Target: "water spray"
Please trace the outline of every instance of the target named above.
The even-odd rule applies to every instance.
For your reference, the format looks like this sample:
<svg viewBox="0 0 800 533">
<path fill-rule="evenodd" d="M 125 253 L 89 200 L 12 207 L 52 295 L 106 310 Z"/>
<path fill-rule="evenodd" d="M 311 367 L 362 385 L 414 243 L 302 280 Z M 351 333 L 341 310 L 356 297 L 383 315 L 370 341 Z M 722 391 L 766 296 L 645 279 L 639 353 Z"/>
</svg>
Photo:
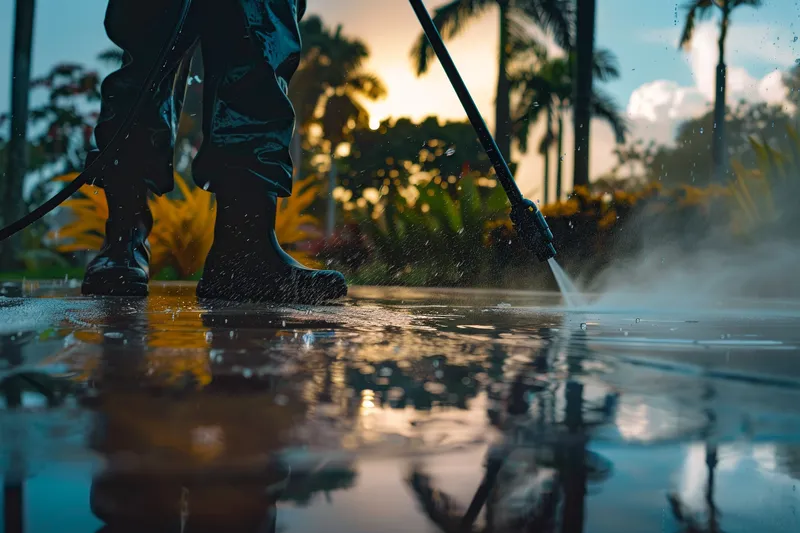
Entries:
<svg viewBox="0 0 800 533">
<path fill-rule="evenodd" d="M 526 247 L 543 263 L 557 256 L 553 243 L 554 237 L 544 217 L 533 201 L 524 198 L 514 180 L 513 175 L 471 96 L 436 27 L 422 0 L 409 0 L 416 15 L 430 44 L 449 79 L 481 143 L 495 170 L 496 176 L 507 196 L 511 205 L 510 217 L 518 235 Z"/>
</svg>

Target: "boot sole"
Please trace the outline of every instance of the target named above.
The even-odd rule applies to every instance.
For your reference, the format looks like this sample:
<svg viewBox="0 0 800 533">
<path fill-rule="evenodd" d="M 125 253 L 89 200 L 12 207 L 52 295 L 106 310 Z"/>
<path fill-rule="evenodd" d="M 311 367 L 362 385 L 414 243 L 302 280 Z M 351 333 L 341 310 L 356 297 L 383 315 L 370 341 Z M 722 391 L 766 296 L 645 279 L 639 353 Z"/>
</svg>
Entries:
<svg viewBox="0 0 800 533">
<path fill-rule="evenodd" d="M 110 296 L 133 297 L 147 297 L 149 293 L 149 288 L 147 283 L 139 282 L 97 282 L 85 281 L 82 285 L 81 291 L 84 296 Z"/>
</svg>

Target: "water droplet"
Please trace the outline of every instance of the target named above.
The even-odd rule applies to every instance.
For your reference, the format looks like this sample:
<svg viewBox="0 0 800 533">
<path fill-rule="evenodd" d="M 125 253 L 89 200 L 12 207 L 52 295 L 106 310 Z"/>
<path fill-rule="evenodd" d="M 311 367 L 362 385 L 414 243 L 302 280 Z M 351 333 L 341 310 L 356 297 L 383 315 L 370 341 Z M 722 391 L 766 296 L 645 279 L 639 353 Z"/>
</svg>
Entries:
<svg viewBox="0 0 800 533">
<path fill-rule="evenodd" d="M 635 321 L 636 323 L 640 323 L 641 321 L 641 319 L 640 318 L 636 318 Z"/>
<path fill-rule="evenodd" d="M 793 41 L 793 42 L 797 42 L 798 40 L 798 36 L 794 36 Z"/>
<path fill-rule="evenodd" d="M 588 327 L 586 323 L 581 323 L 580 325 L 580 329 L 586 331 Z"/>
<path fill-rule="evenodd" d="M 630 334 L 629 333 L 628 331 L 624 331 L 623 335 L 624 333 L 624 337 L 625 335 L 626 337 Z"/>
<path fill-rule="evenodd" d="M 205 339 L 207 343 L 210 343 L 212 341 L 213 337 L 213 333 L 209 331 L 205 333 Z"/>
<path fill-rule="evenodd" d="M 704 128 L 701 127 L 699 130 L 699 133 L 702 134 L 704 133 Z"/>
<path fill-rule="evenodd" d="M 115 159 L 114 164 L 116 166 L 120 165 L 119 164 L 119 160 L 117 159 Z"/>
<path fill-rule="evenodd" d="M 123 338 L 123 333 L 119 332 L 105 332 L 104 337 L 111 339 L 119 339 Z"/>
<path fill-rule="evenodd" d="M 451 156 L 455 154 L 455 148 L 450 147 L 446 152 L 446 156 Z"/>
<path fill-rule="evenodd" d="M 247 368 L 242 371 L 242 376 L 247 379 L 249 379 L 253 376 L 253 372 L 251 369 Z"/>
<path fill-rule="evenodd" d="M 305 334 L 302 336 L 303 341 L 307 347 L 314 343 L 315 338 L 314 334 L 310 331 Z"/>
</svg>

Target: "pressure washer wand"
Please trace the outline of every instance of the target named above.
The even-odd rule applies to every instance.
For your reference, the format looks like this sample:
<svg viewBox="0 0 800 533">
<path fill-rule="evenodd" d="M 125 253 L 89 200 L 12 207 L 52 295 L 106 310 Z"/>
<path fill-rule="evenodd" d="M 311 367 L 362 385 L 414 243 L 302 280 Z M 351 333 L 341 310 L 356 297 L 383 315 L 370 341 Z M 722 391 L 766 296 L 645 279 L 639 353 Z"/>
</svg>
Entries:
<svg viewBox="0 0 800 533">
<path fill-rule="evenodd" d="M 427 38 L 450 81 L 480 141 L 495 170 L 496 175 L 508 198 L 512 207 L 510 216 L 517 232 L 527 248 L 531 250 L 540 261 L 546 261 L 557 254 L 553 244 L 553 235 L 542 214 L 533 202 L 523 197 L 505 160 L 471 96 L 452 59 L 435 25 L 422 0 L 409 0 L 411 5 L 417 16 Z"/>
</svg>

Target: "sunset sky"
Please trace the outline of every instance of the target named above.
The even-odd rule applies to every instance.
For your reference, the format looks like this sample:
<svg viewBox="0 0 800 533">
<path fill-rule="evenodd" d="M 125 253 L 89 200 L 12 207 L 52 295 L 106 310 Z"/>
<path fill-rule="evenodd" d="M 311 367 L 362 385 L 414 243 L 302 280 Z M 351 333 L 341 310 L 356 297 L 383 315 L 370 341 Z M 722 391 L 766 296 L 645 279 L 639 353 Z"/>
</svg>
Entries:
<svg viewBox="0 0 800 533">
<path fill-rule="evenodd" d="M 677 42 L 684 16 L 680 3 L 657 0 L 598 0 L 597 46 L 611 49 L 620 59 L 623 78 L 606 86 L 631 119 L 635 136 L 669 142 L 675 125 L 681 120 L 704 111 L 713 97 L 714 69 L 717 59 L 715 25 L 708 23 L 700 26 L 691 53 L 677 51 Z M 412 10 L 406 0 L 308 0 L 309 12 L 319 14 L 328 25 L 342 24 L 344 33 L 364 39 L 372 53 L 367 69 L 379 75 L 390 89 L 387 99 L 367 105 L 375 120 L 397 115 L 418 118 L 437 113 L 442 118 L 464 118 L 464 113 L 438 63 L 423 78 L 417 78 L 411 68 L 410 49 L 420 30 Z M 728 46 L 730 99 L 779 101 L 785 96 L 778 71 L 791 67 L 800 56 L 800 9 L 794 0 L 766 0 L 762 9 L 742 8 L 735 13 Z M 67 61 L 96 65 L 96 53 L 109 46 L 102 24 L 106 0 L 38 0 L 33 72 L 40 75 L 56 62 Z M 451 52 L 487 121 L 491 125 L 496 72 L 497 14 L 490 11 L 450 45 Z M 613 163 L 611 131 L 602 125 L 593 126 L 592 151 L 592 173 L 596 176 L 608 170 Z M 0 1 L 0 72 L 10 73 L 13 15 L 13 0 Z M 541 183 L 541 161 L 536 153 L 525 156 L 517 176 L 524 191 L 536 195 Z M 0 85 L 0 109 L 8 109 L 10 79 L 7 73 Z M 429 9 L 446 2 L 429 0 Z M 566 150 L 571 151 L 571 137 L 567 138 Z M 567 176 L 571 174 L 567 157 Z"/>
</svg>

